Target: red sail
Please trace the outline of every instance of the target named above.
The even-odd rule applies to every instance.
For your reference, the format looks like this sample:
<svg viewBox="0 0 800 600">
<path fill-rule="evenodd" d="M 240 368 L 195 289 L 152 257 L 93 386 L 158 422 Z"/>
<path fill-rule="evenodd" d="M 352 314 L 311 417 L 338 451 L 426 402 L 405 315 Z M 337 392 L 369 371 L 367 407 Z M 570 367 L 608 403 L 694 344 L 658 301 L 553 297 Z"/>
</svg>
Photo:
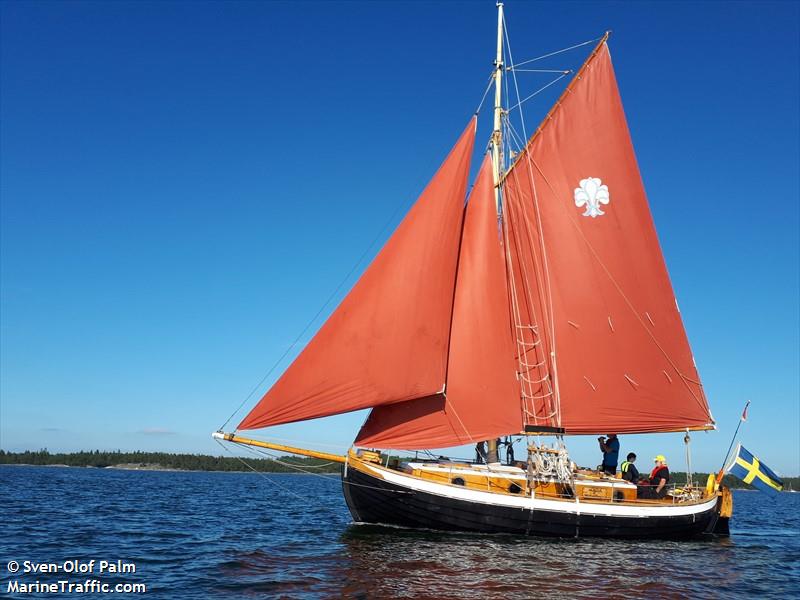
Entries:
<svg viewBox="0 0 800 600">
<path fill-rule="evenodd" d="M 487 156 L 481 168 L 467 207 L 458 270 L 449 355 L 446 392 L 443 396 L 427 398 L 374 408 L 354 443 L 362 446 L 401 449 L 451 447 L 521 431 L 523 424 L 518 385 L 516 380 L 505 277 L 505 268 L 496 216 L 491 163 Z"/>
<path fill-rule="evenodd" d="M 423 397 L 440 392 L 445 382 L 449 333 L 459 244 L 470 159 L 474 144 L 475 122 L 473 118 L 449 155 L 407 216 L 352 290 L 294 362 L 239 425 L 239 429 L 251 429 L 314 418 Z"/>
<path fill-rule="evenodd" d="M 539 272 L 543 283 L 532 292 L 540 314 L 547 316 L 541 342 L 555 357 L 549 364 L 557 398 L 557 423 L 573 434 L 652 432 L 707 428 L 712 422 L 660 249 L 631 142 L 607 46 L 603 42 L 556 105 L 506 178 L 505 195 L 511 236 L 528 237 L 527 246 L 535 251 L 516 256 L 532 272 Z"/>
</svg>

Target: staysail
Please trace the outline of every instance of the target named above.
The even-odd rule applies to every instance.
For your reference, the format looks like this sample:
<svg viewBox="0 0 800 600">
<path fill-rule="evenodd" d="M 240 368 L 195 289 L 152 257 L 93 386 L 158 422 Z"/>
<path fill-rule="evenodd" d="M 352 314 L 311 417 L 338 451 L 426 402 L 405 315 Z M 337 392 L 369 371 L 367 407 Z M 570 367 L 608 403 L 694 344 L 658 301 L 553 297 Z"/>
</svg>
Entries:
<svg viewBox="0 0 800 600">
<path fill-rule="evenodd" d="M 486 155 L 467 205 L 458 268 L 445 393 L 440 396 L 421 399 L 374 408 L 354 444 L 371 447 L 403 449 L 451 447 L 518 432 L 522 426 L 522 415 L 513 359 L 513 348 L 505 278 L 505 263 L 502 252 L 495 203 L 491 159 Z"/>
<path fill-rule="evenodd" d="M 553 415 L 550 420 L 571 434 L 652 432 L 710 428 L 713 424 L 665 266 L 636 161 L 607 45 L 602 41 L 506 175 L 504 190 L 508 236 L 523 242 L 511 246 L 514 271 L 532 274 L 533 288 L 527 291 L 537 322 L 517 325 L 535 327 L 547 357 L 555 414 L 540 402 L 532 412 L 541 419 Z M 527 423 L 538 421 L 526 411 Z"/>
<path fill-rule="evenodd" d="M 473 118 L 445 161 L 393 235 L 350 292 L 303 351 L 239 425 L 237 429 L 252 429 L 303 420 L 435 395 L 443 390 L 446 374 L 448 344 L 452 314 L 455 279 L 471 154 L 473 150 L 476 122 Z"/>
</svg>

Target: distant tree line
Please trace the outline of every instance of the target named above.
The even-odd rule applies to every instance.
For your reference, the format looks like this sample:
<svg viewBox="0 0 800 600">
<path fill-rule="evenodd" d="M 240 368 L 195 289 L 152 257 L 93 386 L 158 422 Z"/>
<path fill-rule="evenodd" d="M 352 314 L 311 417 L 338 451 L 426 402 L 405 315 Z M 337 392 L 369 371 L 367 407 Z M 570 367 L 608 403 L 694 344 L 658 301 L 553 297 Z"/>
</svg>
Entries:
<svg viewBox="0 0 800 600">
<path fill-rule="evenodd" d="M 50 453 L 46 448 L 38 451 L 28 451 L 16 453 L 0 450 L 0 464 L 51 465 L 64 465 L 74 467 L 94 467 L 101 468 L 119 466 L 131 468 L 170 469 L 192 471 L 249 471 L 248 466 L 259 472 L 278 473 L 297 473 L 301 469 L 316 473 L 339 473 L 341 464 L 313 458 L 286 456 L 281 456 L 276 459 L 265 459 L 250 457 L 239 459 L 232 457 L 222 457 L 194 454 L 177 454 L 158 452 L 87 451 L 68 453 Z"/>
<path fill-rule="evenodd" d="M 18 453 L 6 452 L 0 449 L 0 464 L 51 465 L 63 465 L 75 467 L 94 467 L 101 468 L 119 466 L 157 469 L 158 468 L 191 471 L 249 471 L 248 465 L 257 471 L 271 473 L 297 473 L 300 469 L 318 473 L 338 473 L 341 469 L 340 464 L 312 458 L 289 456 L 283 456 L 273 459 L 222 457 L 194 454 L 175 454 L 159 452 L 85 451 L 73 453 L 50 453 L 46 448 L 38 451 L 27 451 Z M 733 489 L 753 489 L 749 485 L 730 475 L 724 475 L 723 484 Z M 800 477 L 783 477 L 784 489 L 800 490 Z M 671 472 L 671 483 L 681 484 L 686 481 L 686 472 Z M 704 486 L 708 477 L 707 473 L 695 473 L 692 478 L 696 485 Z"/>
</svg>

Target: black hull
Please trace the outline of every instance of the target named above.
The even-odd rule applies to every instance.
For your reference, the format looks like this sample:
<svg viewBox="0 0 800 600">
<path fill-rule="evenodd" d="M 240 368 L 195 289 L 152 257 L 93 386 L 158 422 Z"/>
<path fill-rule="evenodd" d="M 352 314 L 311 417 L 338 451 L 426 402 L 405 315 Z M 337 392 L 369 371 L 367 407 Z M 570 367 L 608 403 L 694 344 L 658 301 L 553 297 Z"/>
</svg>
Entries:
<svg viewBox="0 0 800 600">
<path fill-rule="evenodd" d="M 705 512 L 686 515 L 654 516 L 639 517 L 581 514 L 551 510 L 528 509 L 479 503 L 412 489 L 370 475 L 353 468 L 346 468 L 343 474 L 343 490 L 346 501 L 354 520 L 359 522 L 438 530 L 487 533 L 502 533 L 531 536 L 628 538 L 685 539 L 713 532 L 718 524 L 720 503 Z"/>
</svg>

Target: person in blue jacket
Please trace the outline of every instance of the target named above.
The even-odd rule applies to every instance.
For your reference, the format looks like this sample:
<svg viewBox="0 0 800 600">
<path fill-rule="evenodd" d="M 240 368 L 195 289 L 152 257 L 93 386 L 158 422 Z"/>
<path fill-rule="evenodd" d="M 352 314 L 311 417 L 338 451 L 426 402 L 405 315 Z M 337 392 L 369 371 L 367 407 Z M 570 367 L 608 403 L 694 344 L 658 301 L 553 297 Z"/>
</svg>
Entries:
<svg viewBox="0 0 800 600">
<path fill-rule="evenodd" d="M 607 434 L 606 437 L 600 436 L 598 440 L 600 448 L 603 453 L 603 458 L 601 467 L 601 471 L 613 476 L 616 474 L 620 445 L 619 441 L 616 434 Z"/>
</svg>

